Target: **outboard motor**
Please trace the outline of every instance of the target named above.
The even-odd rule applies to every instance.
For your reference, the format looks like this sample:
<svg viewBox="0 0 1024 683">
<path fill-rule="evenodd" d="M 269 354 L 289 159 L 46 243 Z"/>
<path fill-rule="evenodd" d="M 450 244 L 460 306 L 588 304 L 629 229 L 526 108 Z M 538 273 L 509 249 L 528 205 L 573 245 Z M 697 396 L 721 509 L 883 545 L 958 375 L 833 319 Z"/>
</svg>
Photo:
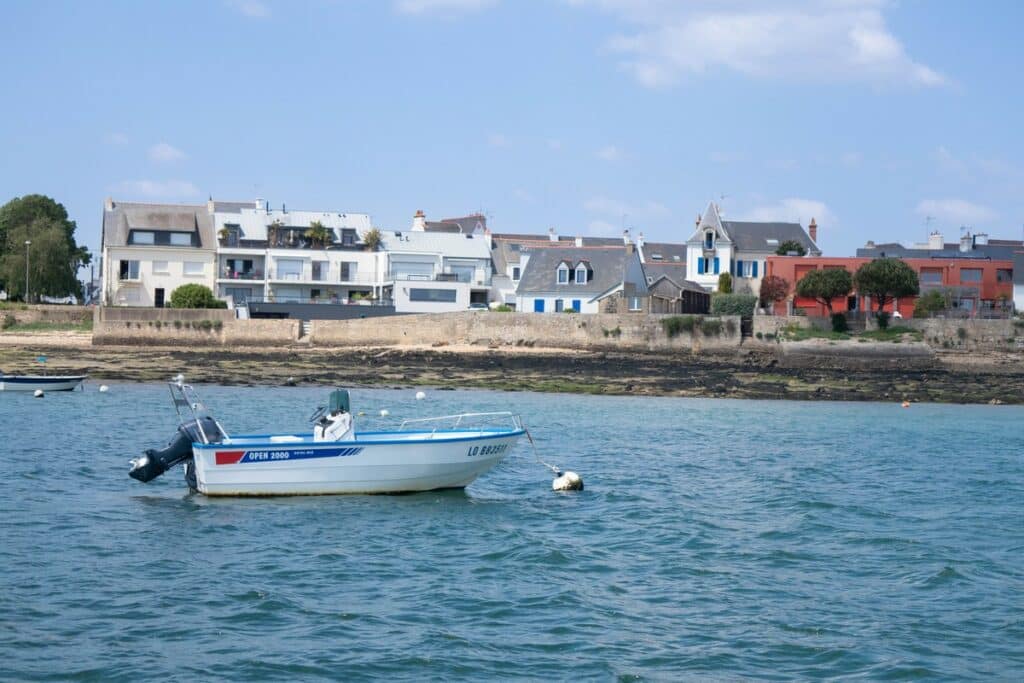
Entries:
<svg viewBox="0 0 1024 683">
<path fill-rule="evenodd" d="M 203 432 L 210 443 L 220 443 L 225 436 L 214 419 L 208 416 L 203 416 L 196 420 L 180 425 L 177 432 L 165 448 L 159 449 L 147 449 L 141 457 L 132 460 L 129 475 L 142 482 L 149 482 L 176 465 L 189 460 L 193 457 L 192 443 L 204 441 Z M 202 433 L 199 427 L 201 421 Z"/>
</svg>

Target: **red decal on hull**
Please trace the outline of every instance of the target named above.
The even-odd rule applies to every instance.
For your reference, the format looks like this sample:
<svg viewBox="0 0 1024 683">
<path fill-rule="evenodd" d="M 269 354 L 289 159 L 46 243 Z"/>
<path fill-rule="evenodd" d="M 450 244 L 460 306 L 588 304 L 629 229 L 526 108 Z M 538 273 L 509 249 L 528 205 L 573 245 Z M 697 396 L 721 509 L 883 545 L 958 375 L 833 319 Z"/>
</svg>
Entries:
<svg viewBox="0 0 1024 683">
<path fill-rule="evenodd" d="M 238 451 L 218 451 L 215 455 L 215 464 L 220 465 L 237 464 L 243 456 L 245 452 L 243 449 Z"/>
</svg>

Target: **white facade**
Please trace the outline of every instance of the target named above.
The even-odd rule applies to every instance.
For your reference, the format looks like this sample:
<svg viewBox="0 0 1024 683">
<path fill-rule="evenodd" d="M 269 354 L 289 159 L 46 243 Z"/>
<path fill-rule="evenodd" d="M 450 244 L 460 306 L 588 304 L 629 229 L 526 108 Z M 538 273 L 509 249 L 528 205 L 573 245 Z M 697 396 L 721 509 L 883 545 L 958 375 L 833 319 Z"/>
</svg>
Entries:
<svg viewBox="0 0 1024 683">
<path fill-rule="evenodd" d="M 124 246 L 104 248 L 104 304 L 115 306 L 143 306 L 148 307 L 169 305 L 171 295 L 175 289 L 186 284 L 201 284 L 213 289 L 213 280 L 215 252 L 211 250 L 191 250 L 187 252 L 174 248 Z"/>
<path fill-rule="evenodd" d="M 492 280 L 492 264 L 488 238 L 482 235 L 432 232 L 413 230 L 408 232 L 386 231 L 382 233 L 386 267 L 383 282 L 384 290 L 392 293 L 397 312 L 435 312 L 465 310 L 473 303 L 488 303 Z"/>
<path fill-rule="evenodd" d="M 711 203 L 698 223 L 696 229 L 687 242 L 687 279 L 711 291 L 716 290 L 721 272 L 729 272 L 734 256 L 733 242 L 723 228 L 717 207 Z"/>
<path fill-rule="evenodd" d="M 1024 284 L 1014 284 L 1013 295 L 1015 310 L 1019 312 L 1024 311 Z"/>
<path fill-rule="evenodd" d="M 594 298 L 592 294 L 573 294 L 570 290 L 558 292 L 541 292 L 526 294 L 516 294 L 516 310 L 524 312 L 538 312 L 549 313 L 562 312 L 573 309 L 580 313 L 600 313 L 600 302 Z"/>
</svg>

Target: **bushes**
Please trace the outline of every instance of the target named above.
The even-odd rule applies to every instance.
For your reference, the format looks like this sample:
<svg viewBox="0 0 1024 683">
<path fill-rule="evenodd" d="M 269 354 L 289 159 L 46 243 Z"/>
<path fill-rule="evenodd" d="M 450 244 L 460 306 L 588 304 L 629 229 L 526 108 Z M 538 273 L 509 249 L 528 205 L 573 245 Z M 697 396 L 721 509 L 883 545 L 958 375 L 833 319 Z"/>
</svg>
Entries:
<svg viewBox="0 0 1024 683">
<path fill-rule="evenodd" d="M 17 321 L 14 315 L 6 312 L 0 320 L 0 331 L 14 326 Z"/>
<path fill-rule="evenodd" d="M 212 309 L 221 308 L 227 308 L 226 302 L 215 298 L 210 288 L 200 284 L 187 284 L 179 287 L 172 292 L 169 305 L 173 308 L 208 308 Z"/>
<path fill-rule="evenodd" d="M 662 319 L 661 324 L 667 335 L 670 339 L 676 337 L 682 332 L 693 333 L 696 323 L 695 316 L 673 316 Z"/>
<path fill-rule="evenodd" d="M 922 318 L 931 316 L 936 313 L 946 310 L 949 306 L 949 302 L 946 295 L 941 291 L 936 289 L 928 291 L 922 295 L 915 301 L 914 310 L 914 316 Z"/>
<path fill-rule="evenodd" d="M 890 320 L 891 314 L 887 312 L 882 311 L 877 313 L 876 317 L 879 330 L 884 330 L 888 329 Z"/>
<path fill-rule="evenodd" d="M 706 318 L 702 316 L 683 315 L 685 316 L 671 316 L 661 320 L 662 327 L 670 339 L 675 337 L 684 332 L 691 334 L 698 332 L 707 337 L 720 336 L 724 330 L 729 335 L 734 335 L 737 330 L 735 322 L 731 320 L 723 321 L 719 319 Z"/>
<path fill-rule="evenodd" d="M 733 290 L 733 283 L 731 274 L 727 272 L 724 272 L 719 275 L 717 291 L 723 294 L 730 294 Z"/>
<path fill-rule="evenodd" d="M 746 317 L 753 316 L 758 297 L 754 295 L 746 294 L 724 294 L 718 293 L 712 295 L 711 306 L 710 311 L 712 315 L 734 315 Z"/>
<path fill-rule="evenodd" d="M 845 333 L 849 331 L 846 315 L 843 313 L 835 313 L 831 315 L 831 324 L 833 332 L 841 333 Z"/>
<path fill-rule="evenodd" d="M 488 309 L 492 312 L 496 312 L 503 313 L 513 312 L 513 308 L 511 306 L 504 304 Z"/>
</svg>

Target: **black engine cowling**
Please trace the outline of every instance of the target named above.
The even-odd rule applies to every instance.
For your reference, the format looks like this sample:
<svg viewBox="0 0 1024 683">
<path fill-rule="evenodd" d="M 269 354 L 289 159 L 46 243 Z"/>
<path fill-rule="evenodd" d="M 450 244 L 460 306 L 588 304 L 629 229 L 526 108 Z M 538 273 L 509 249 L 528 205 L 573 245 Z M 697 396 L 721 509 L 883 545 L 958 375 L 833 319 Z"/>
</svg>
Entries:
<svg viewBox="0 0 1024 683">
<path fill-rule="evenodd" d="M 210 443 L 220 443 L 224 436 L 213 418 L 206 416 L 180 426 L 171 441 L 163 449 L 147 449 L 141 457 L 133 460 L 129 475 L 142 482 L 148 482 L 158 477 L 174 466 L 191 459 L 193 455 L 192 443 L 204 441 L 198 427 L 201 420 L 203 432 Z"/>
</svg>

